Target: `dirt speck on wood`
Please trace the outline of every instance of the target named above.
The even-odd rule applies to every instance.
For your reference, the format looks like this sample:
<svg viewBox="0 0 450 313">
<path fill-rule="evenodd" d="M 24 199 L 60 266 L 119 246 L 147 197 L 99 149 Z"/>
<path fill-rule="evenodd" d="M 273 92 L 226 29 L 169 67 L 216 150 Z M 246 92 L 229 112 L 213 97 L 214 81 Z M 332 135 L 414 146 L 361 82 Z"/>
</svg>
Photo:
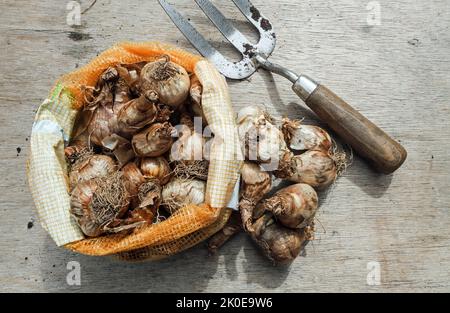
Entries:
<svg viewBox="0 0 450 313">
<path fill-rule="evenodd" d="M 410 40 L 408 40 L 408 44 L 412 45 L 413 46 L 418 46 L 420 43 L 419 39 L 415 38 L 414 38 Z"/>
<path fill-rule="evenodd" d="M 70 33 L 69 31 L 68 37 L 74 41 L 82 41 L 92 39 L 92 37 L 88 34 L 83 33 L 76 31 L 71 31 Z"/>
</svg>

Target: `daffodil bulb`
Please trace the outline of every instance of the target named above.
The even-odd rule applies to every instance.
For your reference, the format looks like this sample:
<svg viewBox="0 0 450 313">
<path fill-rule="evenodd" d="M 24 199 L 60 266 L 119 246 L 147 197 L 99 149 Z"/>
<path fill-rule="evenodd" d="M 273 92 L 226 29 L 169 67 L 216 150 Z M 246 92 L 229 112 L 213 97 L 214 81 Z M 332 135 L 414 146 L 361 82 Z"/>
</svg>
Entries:
<svg viewBox="0 0 450 313">
<path fill-rule="evenodd" d="M 142 158 L 139 163 L 140 170 L 146 179 L 157 179 L 162 186 L 168 183 L 171 177 L 171 170 L 168 161 L 163 157 L 157 157 L 153 158 Z"/>
<path fill-rule="evenodd" d="M 286 172 L 286 175 L 290 175 L 289 166 L 290 160 L 293 155 L 287 146 L 282 133 L 273 123 L 271 117 L 263 110 L 257 106 L 249 106 L 240 110 L 237 120 L 239 137 L 246 159 L 247 160 L 259 163 L 266 163 L 265 168 L 271 171 L 277 170 L 283 173 Z"/>
<path fill-rule="evenodd" d="M 297 184 L 291 185 L 280 190 L 273 196 L 260 202 L 258 205 L 258 211 L 270 211 L 282 225 L 289 228 L 297 229 L 306 227 L 312 223 L 318 207 L 318 197 L 316 191 L 308 184 L 299 183 Z"/>
<path fill-rule="evenodd" d="M 85 235 L 94 237 L 109 232 L 114 232 L 121 231 L 123 228 L 116 228 L 121 224 L 120 220 L 127 211 L 129 204 L 129 195 L 122 180 L 121 173 L 117 173 L 108 176 L 89 180 L 79 183 L 71 193 L 71 213 Z"/>
<path fill-rule="evenodd" d="M 160 102 L 168 105 L 175 109 L 179 108 L 187 98 L 189 94 L 190 84 L 190 80 L 189 75 L 183 67 L 173 62 L 172 63 L 167 55 L 158 60 L 145 65 L 141 72 L 140 78 L 141 92 L 153 91 L 157 94 Z"/>
<path fill-rule="evenodd" d="M 174 132 L 174 128 L 167 122 L 162 123 L 156 123 L 151 125 L 147 128 L 140 132 L 134 135 L 132 139 L 132 145 L 133 149 L 137 156 L 144 157 L 155 157 L 160 156 L 167 152 L 172 145 L 173 141 L 172 135 Z"/>
<path fill-rule="evenodd" d="M 282 131 L 287 144 L 291 149 L 296 150 L 318 150 L 329 151 L 332 145 L 332 141 L 330 135 L 323 129 L 317 126 L 303 124 L 297 120 L 292 120 L 285 118 L 282 123 Z"/>
<path fill-rule="evenodd" d="M 322 151 L 309 150 L 306 152 L 296 156 L 292 159 L 294 170 L 293 175 L 285 178 L 290 181 L 300 183 L 306 183 L 317 189 L 324 189 L 333 183 L 337 177 L 337 168 L 335 160 L 326 152 Z"/>
<path fill-rule="evenodd" d="M 92 178 L 103 177 L 113 173 L 118 170 L 115 161 L 111 157 L 104 155 L 87 155 L 87 158 L 82 158 L 75 162 L 71 168 L 69 175 L 69 180 L 71 189 L 73 189 L 78 183 L 92 179 Z"/>
<path fill-rule="evenodd" d="M 196 179 L 187 179 L 175 178 L 163 187 L 162 194 L 162 204 L 167 208 L 170 213 L 173 213 L 182 207 L 189 204 L 200 204 L 204 202 L 205 198 L 206 182 Z"/>
</svg>

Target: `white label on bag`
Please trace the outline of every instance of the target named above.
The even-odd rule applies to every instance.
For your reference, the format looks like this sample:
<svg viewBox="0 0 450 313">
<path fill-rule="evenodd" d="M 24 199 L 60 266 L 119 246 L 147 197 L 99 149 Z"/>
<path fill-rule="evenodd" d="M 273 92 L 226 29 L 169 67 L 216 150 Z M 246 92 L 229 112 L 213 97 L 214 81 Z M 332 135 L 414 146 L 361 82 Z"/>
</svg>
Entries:
<svg viewBox="0 0 450 313">
<path fill-rule="evenodd" d="M 227 203 L 227 207 L 237 211 L 239 211 L 238 205 L 239 199 L 240 176 L 239 176 L 234 188 L 233 191 L 231 198 L 228 204 Z"/>
<path fill-rule="evenodd" d="M 70 141 L 69 140 L 68 136 L 64 133 L 63 129 L 56 122 L 49 120 L 41 120 L 34 122 L 32 129 L 32 133 L 43 134 L 45 133 L 52 134 L 59 136 L 62 136 L 63 140 L 66 142 Z"/>
</svg>

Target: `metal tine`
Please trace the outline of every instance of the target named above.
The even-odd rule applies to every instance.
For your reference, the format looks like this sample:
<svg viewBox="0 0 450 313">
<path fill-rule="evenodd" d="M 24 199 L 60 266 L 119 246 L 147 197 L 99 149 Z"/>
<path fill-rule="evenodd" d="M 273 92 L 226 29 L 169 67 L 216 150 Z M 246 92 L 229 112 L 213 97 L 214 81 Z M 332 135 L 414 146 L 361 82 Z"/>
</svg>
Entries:
<svg viewBox="0 0 450 313">
<path fill-rule="evenodd" d="M 202 53 L 202 55 L 208 58 L 216 54 L 220 54 L 183 16 L 171 5 L 167 1 L 163 0 L 159 0 L 160 5 L 161 5 L 173 22 L 191 43 L 195 47 Z"/>
<path fill-rule="evenodd" d="M 272 53 L 275 47 L 276 43 L 276 36 L 272 26 L 268 19 L 264 17 L 254 5 L 248 0 L 232 0 L 233 2 L 246 17 L 248 21 L 256 27 L 260 34 L 260 39 L 258 43 L 254 46 L 259 52 L 268 56 Z"/>
<path fill-rule="evenodd" d="M 249 46 L 249 42 L 241 32 L 232 25 L 227 19 L 217 8 L 217 7 L 208 0 L 195 0 L 195 1 L 205 14 L 213 23 L 219 30 L 228 41 L 238 50 L 243 54 L 248 54 Z"/>
<path fill-rule="evenodd" d="M 256 70 L 256 68 L 249 58 L 244 58 L 239 62 L 230 62 L 209 43 L 176 9 L 165 0 L 158 0 L 160 4 L 172 21 L 194 47 L 205 57 L 215 64 L 219 71 L 225 76 L 232 79 L 243 79 L 252 75 Z"/>
<path fill-rule="evenodd" d="M 232 0 L 234 3 L 253 25 L 259 29 L 261 28 L 259 23 L 258 22 L 258 21 L 260 14 L 254 6 L 249 0 Z"/>
</svg>

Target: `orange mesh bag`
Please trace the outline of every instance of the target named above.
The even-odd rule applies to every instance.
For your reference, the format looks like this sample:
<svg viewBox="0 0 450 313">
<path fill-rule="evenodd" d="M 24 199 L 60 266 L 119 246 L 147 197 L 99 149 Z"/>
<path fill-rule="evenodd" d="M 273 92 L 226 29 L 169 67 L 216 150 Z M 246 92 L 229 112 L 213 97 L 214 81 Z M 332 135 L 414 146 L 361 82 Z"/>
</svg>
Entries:
<svg viewBox="0 0 450 313">
<path fill-rule="evenodd" d="M 63 246 L 71 250 L 88 255 L 117 255 L 120 259 L 129 260 L 160 259 L 189 248 L 204 240 L 222 228 L 230 216 L 230 210 L 226 206 L 232 195 L 242 163 L 233 110 L 225 80 L 209 62 L 202 58 L 167 44 L 150 43 L 121 43 L 105 51 L 85 66 L 60 78 L 49 96 L 40 107 L 36 115 L 30 139 L 31 151 L 27 169 L 29 184 L 41 224 L 58 246 Z M 167 219 L 158 223 L 139 227 L 132 232 L 106 235 L 94 238 L 86 238 L 70 215 L 70 198 L 64 147 L 69 142 L 77 114 L 84 104 L 82 86 L 95 86 L 100 75 L 109 67 L 118 64 L 128 64 L 155 60 L 163 54 L 169 55 L 172 61 L 182 66 L 190 73 L 195 73 L 203 87 L 202 100 L 203 113 L 214 135 L 215 140 L 211 148 L 205 203 L 198 205 L 188 205 L 177 211 Z"/>
</svg>

